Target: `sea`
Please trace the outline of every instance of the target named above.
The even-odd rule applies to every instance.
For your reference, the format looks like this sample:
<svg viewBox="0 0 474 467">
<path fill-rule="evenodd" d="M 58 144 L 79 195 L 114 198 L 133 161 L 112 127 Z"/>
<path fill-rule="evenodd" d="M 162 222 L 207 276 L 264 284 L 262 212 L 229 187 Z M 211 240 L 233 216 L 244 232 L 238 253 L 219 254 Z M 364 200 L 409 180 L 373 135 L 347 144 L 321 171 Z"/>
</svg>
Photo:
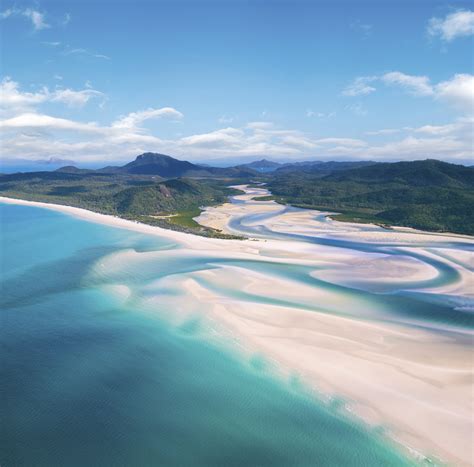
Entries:
<svg viewBox="0 0 474 467">
<path fill-rule="evenodd" d="M 416 462 L 385 436 L 383 426 L 369 427 L 351 417 L 342 408 L 345 402 L 336 398 L 328 402 L 311 393 L 299 380 L 283 380 L 258 356 L 250 359 L 231 346 L 222 345 L 192 324 L 177 326 L 163 316 L 174 312 L 156 300 L 154 308 L 140 306 L 140 300 L 134 300 L 134 291 L 142 279 L 136 267 L 120 274 L 123 293 L 115 285 L 114 274 L 97 276 L 97 269 L 105 258 L 125 252 L 179 251 L 180 246 L 167 239 L 90 222 L 43 208 L 0 203 L 1 343 L 0 387 L 1 395 L 0 462 L 1 467 L 110 466 L 200 466 L 204 467 L 249 466 L 412 466 Z M 180 271 L 199 267 L 193 259 L 187 266 L 180 258 Z M 154 264 L 155 270 L 166 274 L 167 264 Z"/>
</svg>

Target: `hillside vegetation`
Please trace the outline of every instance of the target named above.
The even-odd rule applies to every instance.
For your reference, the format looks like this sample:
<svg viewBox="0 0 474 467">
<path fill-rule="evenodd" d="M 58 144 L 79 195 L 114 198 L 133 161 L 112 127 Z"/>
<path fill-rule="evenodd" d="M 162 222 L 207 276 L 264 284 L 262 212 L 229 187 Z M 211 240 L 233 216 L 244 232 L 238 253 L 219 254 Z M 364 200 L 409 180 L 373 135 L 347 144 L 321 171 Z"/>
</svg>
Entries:
<svg viewBox="0 0 474 467">
<path fill-rule="evenodd" d="M 474 235 L 474 168 L 432 160 L 412 162 L 381 163 L 364 167 L 335 172 L 322 178 L 316 174 L 297 172 L 281 175 L 276 174 L 269 182 L 268 187 L 280 202 L 288 203 L 299 206 L 338 211 L 343 214 L 337 218 L 343 220 L 405 226 L 434 231 L 446 231 Z"/>
<path fill-rule="evenodd" d="M 154 225 L 215 237 L 230 237 L 215 230 L 198 225 L 191 219 L 200 213 L 201 207 L 224 203 L 228 196 L 239 192 L 226 186 L 227 182 L 210 179 L 204 180 L 178 179 L 163 180 L 158 177 L 151 177 L 117 174 L 102 174 L 94 172 L 82 173 L 67 171 L 61 172 L 40 172 L 13 174 L 0 176 L 0 195 L 17 198 L 79 207 L 105 214 L 113 215 Z"/>
</svg>

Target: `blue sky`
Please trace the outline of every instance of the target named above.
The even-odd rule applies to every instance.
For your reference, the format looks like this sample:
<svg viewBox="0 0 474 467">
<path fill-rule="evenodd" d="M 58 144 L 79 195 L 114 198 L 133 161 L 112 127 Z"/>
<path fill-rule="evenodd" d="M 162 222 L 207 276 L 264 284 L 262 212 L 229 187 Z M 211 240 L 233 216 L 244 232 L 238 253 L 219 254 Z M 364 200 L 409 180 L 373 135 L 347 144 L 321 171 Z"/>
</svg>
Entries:
<svg viewBox="0 0 474 467">
<path fill-rule="evenodd" d="M 435 158 L 464 163 L 471 160 L 474 87 L 472 52 L 473 48 L 474 14 L 471 2 L 444 2 L 433 0 L 353 1 L 243 1 L 5 1 L 0 2 L 0 24 L 2 35 L 0 126 L 3 158 L 16 161 L 57 158 L 72 160 L 81 165 L 124 161 L 149 150 L 197 161 L 222 160 L 232 161 L 263 156 L 277 160 L 330 159 L 401 160 Z"/>
</svg>

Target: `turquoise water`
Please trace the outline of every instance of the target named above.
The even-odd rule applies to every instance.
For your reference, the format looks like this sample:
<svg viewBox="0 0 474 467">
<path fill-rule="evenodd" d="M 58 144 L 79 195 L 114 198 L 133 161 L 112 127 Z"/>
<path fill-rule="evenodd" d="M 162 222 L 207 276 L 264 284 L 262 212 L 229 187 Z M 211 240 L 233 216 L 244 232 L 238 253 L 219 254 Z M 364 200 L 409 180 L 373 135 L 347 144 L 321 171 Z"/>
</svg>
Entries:
<svg viewBox="0 0 474 467">
<path fill-rule="evenodd" d="M 369 430 L 343 416 L 335 403 L 328 406 L 308 397 L 302 385 L 278 380 L 267 369 L 264 360 L 256 356 L 248 361 L 210 341 L 193 324 L 177 327 L 160 318 L 159 307 L 152 313 L 137 300 L 123 300 L 107 291 L 107 277 L 98 285 L 91 280 L 91 270 L 107 256 L 129 250 L 145 252 L 177 248 L 169 241 L 86 222 L 45 209 L 0 204 L 1 226 L 1 368 L 2 414 L 0 460 L 1 466 L 292 466 L 400 466 L 411 464 L 379 436 L 380 429 Z M 178 261 L 127 272 L 130 288 L 140 281 L 140 273 L 149 281 L 151 274 L 165 274 L 194 269 L 199 266 L 188 259 L 189 264 Z"/>
<path fill-rule="evenodd" d="M 426 293 L 421 290 L 452 285 L 460 280 L 459 270 L 452 264 L 460 265 L 469 271 L 474 272 L 472 264 L 459 262 L 452 258 L 446 261 L 446 256 L 436 249 L 442 248 L 447 251 L 474 253 L 474 243 L 463 238 L 440 244 L 427 235 L 424 241 L 412 242 L 408 245 L 395 241 L 374 243 L 330 237 L 326 235 L 302 234 L 274 231 L 266 225 L 256 222 L 278 217 L 287 212 L 297 212 L 302 210 L 288 205 L 275 212 L 253 213 L 233 218 L 229 221 L 229 226 L 235 233 L 258 238 L 288 240 L 311 243 L 353 252 L 356 256 L 359 252 L 403 257 L 420 261 L 436 270 L 436 276 L 431 279 L 399 283 L 395 280 L 370 284 L 358 282 L 356 275 L 346 287 L 312 278 L 303 267 L 298 268 L 292 265 L 292 279 L 326 289 L 337 290 L 339 294 L 350 294 L 352 298 L 363 297 L 381 305 L 376 316 L 359 311 L 358 316 L 388 322 L 395 322 L 427 328 L 433 331 L 451 334 L 450 337 L 469 345 L 472 339 L 471 333 L 474 328 L 474 303 L 472 299 L 434 293 Z M 354 315 L 353 310 L 327 310 L 332 313 Z M 362 228 L 368 231 L 381 228 L 372 225 L 368 225 Z M 326 214 L 317 214 L 318 219 L 327 222 Z M 278 267 L 272 266 L 272 273 L 279 275 Z M 261 270 L 264 265 L 260 263 L 252 268 Z M 232 202 L 241 202 L 233 198 Z"/>
</svg>

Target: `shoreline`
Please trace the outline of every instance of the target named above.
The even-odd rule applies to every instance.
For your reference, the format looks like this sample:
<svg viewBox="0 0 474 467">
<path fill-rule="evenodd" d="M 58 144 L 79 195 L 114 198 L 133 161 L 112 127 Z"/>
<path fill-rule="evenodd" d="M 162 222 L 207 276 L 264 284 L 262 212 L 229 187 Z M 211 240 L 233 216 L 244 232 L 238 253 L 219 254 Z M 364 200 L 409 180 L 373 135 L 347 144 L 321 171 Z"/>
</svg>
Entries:
<svg viewBox="0 0 474 467">
<path fill-rule="evenodd" d="M 52 210 L 73 216 L 91 222 L 132 231 L 149 235 L 164 237 L 185 245 L 192 244 L 193 247 L 200 246 L 205 246 L 206 243 L 213 242 L 217 240 L 225 242 L 237 242 L 242 243 L 242 240 L 219 238 L 212 238 L 201 236 L 186 232 L 182 232 L 174 230 L 130 220 L 108 214 L 104 214 L 82 208 L 52 203 L 26 200 L 18 198 L 12 198 L 0 196 L 0 203 L 38 207 Z"/>
<path fill-rule="evenodd" d="M 410 451 L 429 453 L 465 465 L 469 464 L 469 452 L 460 457 L 452 451 L 461 449 L 455 438 L 466 436 L 466 424 L 457 402 L 462 386 L 456 385 L 452 393 L 431 387 L 430 379 L 442 385 L 454 378 L 466 377 L 470 368 L 458 367 L 460 355 L 465 355 L 464 349 L 452 342 L 437 343 L 429 331 L 415 330 L 394 324 L 384 324 L 329 315 L 281 305 L 255 305 L 234 299 L 225 299 L 202 286 L 197 280 L 204 280 L 218 287 L 235 287 L 235 274 L 240 272 L 232 266 L 224 266 L 217 275 L 214 271 L 201 271 L 176 279 L 186 298 L 207 305 L 208 312 L 203 317 L 227 330 L 245 352 L 259 352 L 276 363 L 286 377 L 297 374 L 308 387 L 316 391 L 316 395 L 326 394 L 330 397 L 341 395 L 350 401 L 347 410 L 357 418 L 369 424 L 376 413 L 376 424 L 388 424 L 389 430 L 386 436 Z M 166 258 L 167 254 L 200 255 L 211 254 L 216 257 L 255 259 L 280 263 L 290 259 L 293 264 L 329 264 L 333 261 L 345 262 L 350 254 L 334 248 L 328 252 L 326 247 L 272 239 L 255 241 L 250 238 L 241 240 L 207 238 L 148 225 L 75 207 L 11 198 L 0 197 L 0 202 L 44 208 L 66 213 L 87 221 L 170 239 L 180 245 L 180 250 L 117 257 L 113 259 L 117 268 L 126 261 L 138 261 L 144 258 Z M 296 295 L 308 304 L 313 302 L 320 292 L 285 279 L 254 273 L 243 276 L 241 288 L 248 293 L 264 295 L 271 291 L 271 297 L 291 298 Z M 385 387 L 379 389 L 371 378 L 373 374 L 399 385 L 398 393 L 391 392 Z M 435 352 L 441 350 L 438 346 L 443 346 L 446 353 L 443 364 L 432 364 L 427 348 Z M 453 418 L 435 407 L 441 396 L 457 416 Z M 337 297 L 323 294 L 319 297 L 322 303 L 336 303 Z M 404 413 L 404 405 L 412 393 L 415 406 Z M 325 358 L 324 364 L 308 357 L 308 352 Z M 421 279 L 429 277 L 429 271 L 418 270 Z M 434 420 L 423 417 L 433 412 L 437 414 Z M 344 306 L 366 306 L 362 303 L 358 305 L 350 301 Z M 413 431 L 412 426 L 421 420 L 422 424 Z M 442 424 L 433 435 L 431 427 Z M 170 318 L 176 320 L 187 318 L 180 315 Z M 413 351 L 413 355 L 407 355 L 406 347 Z M 113 270 L 113 262 L 105 267 Z M 447 420 L 455 425 L 445 426 Z M 356 231 L 347 234 L 358 236 Z"/>
<path fill-rule="evenodd" d="M 45 208 L 68 214 L 97 223 L 103 224 L 149 234 L 159 235 L 172 237 L 175 235 L 179 237 L 183 236 L 182 240 L 189 239 L 189 237 L 213 241 L 218 240 L 229 241 L 233 242 L 237 239 L 213 237 L 206 237 L 189 232 L 183 232 L 154 225 L 146 224 L 138 221 L 134 221 L 117 216 L 101 213 L 78 207 L 46 202 L 27 200 L 20 198 L 11 198 L 0 195 L 0 203 L 10 204 L 27 205 Z M 396 232 L 417 235 L 460 238 L 474 242 L 474 237 L 466 234 L 460 234 L 448 232 L 435 232 L 419 230 L 411 227 L 398 226 L 392 225 L 387 228 L 381 225 L 373 223 L 359 223 L 347 221 L 339 221 L 330 217 L 333 213 L 302 208 L 297 208 L 305 212 L 310 211 L 315 212 L 319 212 L 332 221 L 339 224 L 352 225 L 360 227 L 378 227 L 388 233 Z M 221 205 L 208 207 L 204 208 L 200 215 L 194 218 L 201 226 L 207 227 L 208 225 L 199 223 L 199 219 L 205 221 L 208 210 L 221 208 L 221 207 L 232 203 L 226 202 Z M 232 230 L 227 229 L 224 225 L 221 229 L 224 233 L 235 234 Z M 248 236 L 238 242 L 251 240 L 255 241 L 259 239 Z M 281 205 L 275 202 L 275 205 L 287 207 L 292 205 Z M 160 217 L 171 217 L 176 214 L 165 216 L 157 216 Z"/>
</svg>

